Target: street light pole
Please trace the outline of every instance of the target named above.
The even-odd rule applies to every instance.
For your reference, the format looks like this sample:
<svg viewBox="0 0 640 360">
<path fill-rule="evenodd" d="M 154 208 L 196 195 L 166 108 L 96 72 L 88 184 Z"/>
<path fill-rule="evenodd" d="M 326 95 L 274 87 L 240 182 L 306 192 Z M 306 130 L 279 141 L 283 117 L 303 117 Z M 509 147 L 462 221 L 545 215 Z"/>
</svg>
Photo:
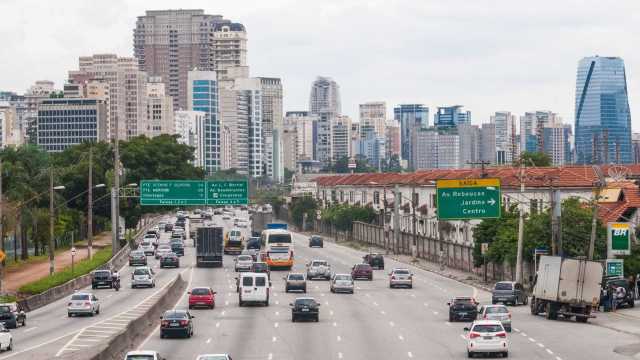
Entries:
<svg viewBox="0 0 640 360">
<path fill-rule="evenodd" d="M 116 119 L 115 124 L 114 158 L 114 186 L 112 190 L 112 254 L 114 255 L 118 252 L 120 243 L 119 234 L 119 200 L 120 178 L 120 174 L 119 135 L 119 119 Z"/>
<path fill-rule="evenodd" d="M 88 241 L 88 258 L 91 259 L 92 257 L 93 228 L 93 219 L 92 188 L 93 190 L 92 179 L 92 146 L 90 146 L 89 151 L 89 163 L 88 186 L 88 208 L 87 221 L 88 231 L 87 235 Z"/>
<path fill-rule="evenodd" d="M 400 216 L 401 196 L 399 186 L 398 184 L 395 185 L 394 204 L 394 219 L 393 223 L 394 229 L 394 241 L 393 250 L 394 254 L 397 252 L 399 244 L 400 238 Z"/>
<path fill-rule="evenodd" d="M 522 255 L 523 247 L 524 225 L 524 205 L 523 199 L 525 187 L 524 182 L 524 161 L 520 160 L 520 192 L 519 213 L 518 234 L 517 249 L 516 268 L 516 272 L 515 281 L 521 283 L 522 281 Z"/>
<path fill-rule="evenodd" d="M 416 226 L 417 228 L 416 219 L 416 211 L 417 201 L 416 196 L 415 185 L 413 185 L 412 192 L 412 202 L 411 200 L 412 208 L 413 233 L 412 255 L 413 261 L 415 261 L 417 257 L 417 231 Z"/>
<path fill-rule="evenodd" d="M 55 269 L 54 248 L 54 203 L 53 174 L 53 170 L 51 167 L 49 170 L 50 184 L 49 185 L 50 198 L 49 207 L 50 233 L 48 250 L 49 254 L 49 263 L 50 261 L 49 271 L 50 275 L 54 273 Z"/>
</svg>

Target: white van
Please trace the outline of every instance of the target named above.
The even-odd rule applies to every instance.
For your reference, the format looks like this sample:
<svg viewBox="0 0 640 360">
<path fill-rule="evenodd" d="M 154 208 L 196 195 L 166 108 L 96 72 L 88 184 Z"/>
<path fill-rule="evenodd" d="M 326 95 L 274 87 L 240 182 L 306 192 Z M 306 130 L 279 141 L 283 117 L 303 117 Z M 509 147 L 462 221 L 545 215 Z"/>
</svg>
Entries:
<svg viewBox="0 0 640 360">
<path fill-rule="evenodd" d="M 267 273 L 257 273 L 249 272 L 247 273 L 241 273 L 239 280 L 239 306 L 243 306 L 248 303 L 261 303 L 269 307 L 269 294 L 270 282 Z"/>
</svg>

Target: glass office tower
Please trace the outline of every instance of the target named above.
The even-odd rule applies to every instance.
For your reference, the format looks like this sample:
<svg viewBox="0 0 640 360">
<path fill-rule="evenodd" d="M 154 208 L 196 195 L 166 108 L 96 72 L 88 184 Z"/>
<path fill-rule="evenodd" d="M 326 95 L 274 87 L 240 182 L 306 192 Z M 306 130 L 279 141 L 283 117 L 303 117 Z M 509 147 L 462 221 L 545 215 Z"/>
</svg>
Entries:
<svg viewBox="0 0 640 360">
<path fill-rule="evenodd" d="M 627 92 L 625 69 L 623 59 L 616 57 L 602 57 L 597 56 L 583 58 L 579 63 L 577 73 L 575 107 L 575 136 L 576 164 L 596 164 L 631 163 L 633 159 L 631 143 L 631 123 Z"/>
</svg>

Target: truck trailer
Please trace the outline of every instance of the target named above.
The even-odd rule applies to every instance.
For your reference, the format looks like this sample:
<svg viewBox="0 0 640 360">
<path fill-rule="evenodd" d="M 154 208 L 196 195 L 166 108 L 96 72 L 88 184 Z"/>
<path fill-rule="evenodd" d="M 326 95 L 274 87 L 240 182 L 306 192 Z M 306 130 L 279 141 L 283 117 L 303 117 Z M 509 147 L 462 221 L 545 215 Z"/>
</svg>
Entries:
<svg viewBox="0 0 640 360">
<path fill-rule="evenodd" d="M 223 267 L 223 237 L 224 227 L 200 227 L 197 231 L 196 242 L 196 266 L 199 267 L 211 266 L 216 267 Z"/>
</svg>

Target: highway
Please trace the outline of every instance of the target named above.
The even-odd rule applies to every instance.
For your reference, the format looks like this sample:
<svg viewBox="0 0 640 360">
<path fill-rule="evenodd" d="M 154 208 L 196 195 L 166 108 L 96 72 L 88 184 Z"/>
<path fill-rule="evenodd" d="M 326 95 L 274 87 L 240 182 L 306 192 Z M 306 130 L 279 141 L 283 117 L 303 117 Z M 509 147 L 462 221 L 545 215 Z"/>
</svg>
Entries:
<svg viewBox="0 0 640 360">
<path fill-rule="evenodd" d="M 449 323 L 447 301 L 454 296 L 474 296 L 485 305 L 490 299 L 490 294 L 439 275 L 386 259 L 385 270 L 375 270 L 373 281 L 357 281 L 355 294 L 331 294 L 327 281 L 309 281 L 307 294 L 285 293 L 283 277 L 287 271 L 271 271 L 272 293 L 270 306 L 239 307 L 234 278 L 233 256 L 224 256 L 224 268 L 195 268 L 195 251 L 192 241 L 188 240 L 180 269 L 158 269 L 156 289 L 129 289 L 130 270 L 126 265 L 122 272 L 123 286 L 120 292 L 108 289 L 95 291 L 102 303 L 102 313 L 96 317 L 68 318 L 66 312 L 66 298 L 29 314 L 27 327 L 14 330 L 14 352 L 0 354 L 0 359 L 54 359 L 56 355 L 75 352 L 101 341 L 125 326 L 126 320 L 135 314 L 137 305 L 153 300 L 152 295 L 181 272 L 190 287 L 210 286 L 217 292 L 215 309 L 190 310 L 194 317 L 194 337 L 161 339 L 157 328 L 137 349 L 158 351 L 166 359 L 194 360 L 201 353 L 228 353 L 236 360 L 360 359 L 364 360 L 413 359 L 462 359 L 467 357 L 463 328 L 468 324 L 463 322 Z M 628 358 L 613 352 L 613 347 L 640 343 L 637 337 L 590 324 L 579 324 L 567 321 L 552 321 L 530 315 L 528 306 L 511 307 L 514 331 L 508 335 L 510 358 L 559 360 L 582 359 L 623 359 Z M 304 272 L 305 264 L 313 259 L 327 259 L 334 271 L 348 273 L 353 265 L 360 262 L 364 253 L 326 241 L 323 248 L 308 248 L 306 235 L 294 234 L 295 248 L 295 271 Z M 289 303 L 299 296 L 312 296 L 321 303 L 320 322 L 292 322 Z M 389 289 L 387 273 L 394 267 L 410 267 L 415 275 L 413 289 Z M 233 227 L 233 220 L 224 221 L 217 215 L 212 222 L 224 225 L 227 231 Z M 175 307 L 187 309 L 186 292 Z M 150 264 L 157 269 L 157 260 L 149 257 Z M 248 217 L 247 212 L 237 212 L 240 217 Z M 167 233 L 162 235 L 161 242 L 167 241 Z M 250 229 L 240 229 L 248 237 Z"/>
</svg>

